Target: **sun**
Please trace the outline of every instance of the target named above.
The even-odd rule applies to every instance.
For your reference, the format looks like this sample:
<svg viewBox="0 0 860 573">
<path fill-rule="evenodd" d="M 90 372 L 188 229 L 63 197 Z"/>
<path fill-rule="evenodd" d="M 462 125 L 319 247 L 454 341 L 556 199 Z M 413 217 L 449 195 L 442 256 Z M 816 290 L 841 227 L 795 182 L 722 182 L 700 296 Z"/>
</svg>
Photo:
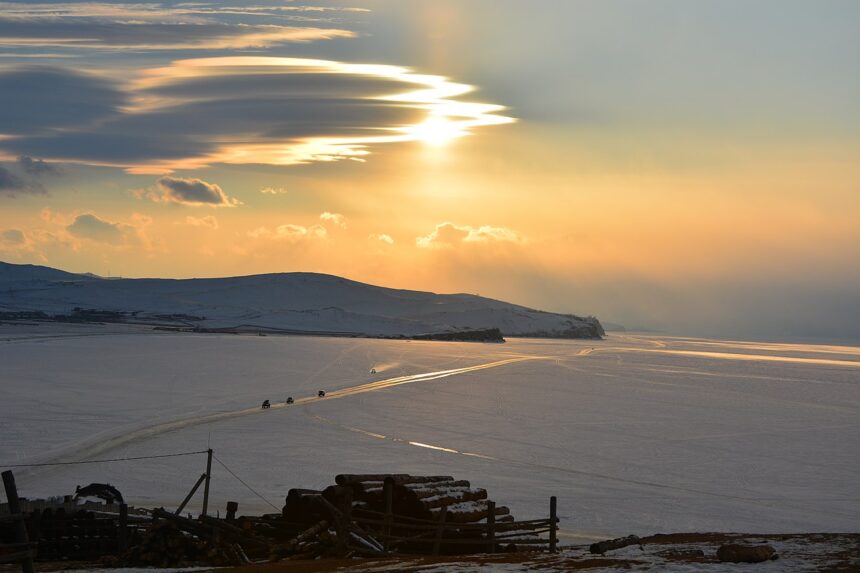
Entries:
<svg viewBox="0 0 860 573">
<path fill-rule="evenodd" d="M 405 128 L 404 131 L 413 139 L 435 147 L 441 147 L 446 145 L 452 141 L 469 134 L 458 122 L 449 119 L 443 116 L 431 116 L 423 122 Z"/>
</svg>

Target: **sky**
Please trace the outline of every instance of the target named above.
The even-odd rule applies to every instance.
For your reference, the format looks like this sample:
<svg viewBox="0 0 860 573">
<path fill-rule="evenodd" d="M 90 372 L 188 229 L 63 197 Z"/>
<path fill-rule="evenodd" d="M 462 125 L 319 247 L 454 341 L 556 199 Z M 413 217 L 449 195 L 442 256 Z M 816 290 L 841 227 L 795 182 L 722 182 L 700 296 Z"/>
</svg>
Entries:
<svg viewBox="0 0 860 573">
<path fill-rule="evenodd" d="M 324 272 L 393 288 L 475 293 L 552 311 L 594 315 L 605 322 L 675 334 L 738 338 L 860 340 L 860 2 L 832 0 L 700 0 L 446 0 L 234 1 L 191 2 L 0 2 L 0 260 L 113 276 L 187 278 L 298 271 Z"/>
</svg>

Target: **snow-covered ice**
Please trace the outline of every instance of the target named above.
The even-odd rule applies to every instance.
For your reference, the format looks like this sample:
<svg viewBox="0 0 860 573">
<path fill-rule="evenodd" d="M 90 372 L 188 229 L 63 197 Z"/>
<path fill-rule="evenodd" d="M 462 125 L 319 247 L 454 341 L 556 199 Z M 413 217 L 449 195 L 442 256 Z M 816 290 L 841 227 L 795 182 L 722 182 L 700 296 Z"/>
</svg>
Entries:
<svg viewBox="0 0 860 573">
<path fill-rule="evenodd" d="M 858 531 L 860 510 L 860 347 L 765 344 L 616 334 L 603 341 L 511 339 L 505 344 L 418 342 L 363 339 L 158 333 L 125 326 L 42 326 L 0 326 L 0 436 L 0 465 L 99 458 L 115 458 L 214 449 L 216 457 L 257 492 L 248 491 L 217 460 L 213 470 L 212 507 L 222 510 L 228 500 L 239 501 L 241 513 L 278 511 L 289 488 L 329 486 L 337 473 L 449 474 L 488 490 L 490 497 L 524 519 L 547 515 L 549 496 L 558 495 L 564 542 L 666 531 L 752 531 L 759 532 Z M 76 484 L 106 481 L 117 486 L 132 504 L 175 507 L 205 468 L 205 455 L 115 463 L 15 469 L 21 495 L 36 497 L 73 492 Z M 271 410 L 259 409 L 264 398 L 272 401 Z M 199 493 L 189 510 L 199 509 Z"/>
</svg>

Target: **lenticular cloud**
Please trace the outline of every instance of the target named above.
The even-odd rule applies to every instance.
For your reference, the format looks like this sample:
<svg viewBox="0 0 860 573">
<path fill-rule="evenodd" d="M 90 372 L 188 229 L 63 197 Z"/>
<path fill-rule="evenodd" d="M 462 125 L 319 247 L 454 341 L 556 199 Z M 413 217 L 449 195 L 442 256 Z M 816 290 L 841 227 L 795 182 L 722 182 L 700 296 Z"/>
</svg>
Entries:
<svg viewBox="0 0 860 573">
<path fill-rule="evenodd" d="M 291 165 L 317 161 L 362 160 L 379 146 L 422 139 L 422 129 L 415 129 L 429 119 L 449 125 L 449 132 L 464 136 L 478 128 L 515 121 L 501 114 L 503 106 L 462 99 L 474 88 L 439 76 L 417 74 L 403 67 L 341 63 L 337 61 L 270 57 L 221 57 L 179 60 L 167 66 L 142 70 L 130 81 L 73 73 L 42 67 L 27 69 L 24 91 L 34 91 L 32 101 L 20 88 L 14 92 L 0 89 L 0 106 L 18 118 L 13 132 L 0 134 L 0 151 L 55 160 L 117 166 L 136 173 L 166 173 L 218 163 Z M 68 115 L 46 118 L 33 107 L 46 105 L 44 91 L 59 75 L 73 88 L 62 93 Z M 0 87 L 20 79 L 21 69 L 0 71 Z"/>
</svg>

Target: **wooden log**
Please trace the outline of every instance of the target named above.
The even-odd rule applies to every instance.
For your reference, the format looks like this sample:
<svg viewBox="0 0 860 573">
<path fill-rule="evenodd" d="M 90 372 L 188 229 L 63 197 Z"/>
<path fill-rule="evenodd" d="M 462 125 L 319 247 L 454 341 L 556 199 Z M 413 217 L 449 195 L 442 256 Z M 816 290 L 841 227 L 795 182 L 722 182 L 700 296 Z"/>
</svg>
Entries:
<svg viewBox="0 0 860 573">
<path fill-rule="evenodd" d="M 219 519 L 203 515 L 200 519 L 204 524 L 225 534 L 246 544 L 254 544 L 267 547 L 271 544 L 269 540 L 257 536 L 250 532 Z"/>
<path fill-rule="evenodd" d="M 341 511 L 342 515 L 337 519 L 338 553 L 342 555 L 346 554 L 349 539 L 350 527 L 349 528 L 352 514 L 352 506 L 353 496 L 352 489 L 348 487 L 339 492 L 342 502 Z"/>
<path fill-rule="evenodd" d="M 555 495 L 550 498 L 550 521 L 549 544 L 550 553 L 556 553 L 557 549 L 557 499 Z"/>
<path fill-rule="evenodd" d="M 383 528 L 383 547 L 387 552 L 389 548 L 387 539 L 391 534 L 391 529 L 393 518 L 393 493 L 394 485 L 389 482 L 384 484 L 384 492 L 385 514 Z"/>
<path fill-rule="evenodd" d="M 319 497 L 322 492 L 317 490 L 301 489 L 290 489 L 285 500 L 285 504 L 282 510 L 282 515 L 289 520 L 304 524 L 310 524 L 315 523 L 326 517 L 329 513 L 319 505 Z"/>
<path fill-rule="evenodd" d="M 640 537 L 631 534 L 630 536 L 603 541 L 591 544 L 589 549 L 592 554 L 602 554 L 610 550 L 618 549 L 632 545 L 640 544 Z"/>
<path fill-rule="evenodd" d="M 335 482 L 337 485 L 344 486 L 359 482 L 367 482 L 371 481 L 382 482 L 389 478 L 396 480 L 409 480 L 412 476 L 405 474 L 340 474 L 335 477 Z"/>
<path fill-rule="evenodd" d="M 446 507 L 442 507 L 440 514 L 438 527 L 435 535 L 434 542 L 432 550 L 432 554 L 435 556 L 439 555 L 442 537 L 445 529 L 445 525 L 448 511 Z"/>
<path fill-rule="evenodd" d="M 397 485 L 405 485 L 421 483 L 446 482 L 455 481 L 452 476 L 413 476 L 407 475 L 405 476 L 390 476 L 385 480 L 393 481 Z"/>
<path fill-rule="evenodd" d="M 233 549 L 240 559 L 243 564 L 250 564 L 251 562 L 241 545 L 237 543 L 233 545 Z"/>
<path fill-rule="evenodd" d="M 441 495 L 437 492 L 436 496 L 428 496 L 420 500 L 422 504 L 426 509 L 431 509 L 444 506 L 448 506 L 469 501 L 478 501 L 487 499 L 487 492 L 484 490 L 467 490 L 459 492 L 453 492 L 449 495 Z"/>
<path fill-rule="evenodd" d="M 527 530 L 520 530 L 502 534 L 497 535 L 495 539 L 507 539 L 514 538 L 522 536 L 527 536 L 527 538 L 534 538 L 542 533 L 549 533 L 551 529 L 547 527 L 543 529 Z"/>
<path fill-rule="evenodd" d="M 181 513 L 194 495 L 200 486 L 207 477 L 206 472 L 200 476 L 195 484 L 186 496 L 174 513 L 176 515 L 181 515 Z"/>
<path fill-rule="evenodd" d="M 304 547 L 302 552 L 289 557 L 290 560 L 297 560 L 314 559 L 322 554 L 325 550 L 326 546 L 321 543 L 315 543 Z"/>
<path fill-rule="evenodd" d="M 488 501 L 487 504 L 488 508 L 487 519 L 487 529 L 488 551 L 490 553 L 495 553 L 495 501 Z"/>
<path fill-rule="evenodd" d="M 117 548 L 119 553 L 122 553 L 126 551 L 128 547 L 128 505 L 123 503 L 120 506 L 117 535 Z"/>
<path fill-rule="evenodd" d="M 396 483 L 395 485 L 402 487 L 409 490 L 416 491 L 428 489 L 433 490 L 452 488 L 457 487 L 470 488 L 471 484 L 469 480 L 456 480 L 453 479 L 449 480 L 414 481 L 407 483 Z"/>
<path fill-rule="evenodd" d="M 349 534 L 350 538 L 358 542 L 361 550 L 371 552 L 375 555 L 381 555 L 385 553 L 383 549 L 376 540 L 371 537 L 366 537 L 354 531 L 350 531 Z"/>
<path fill-rule="evenodd" d="M 486 501 L 479 501 L 459 503 L 454 506 L 448 506 L 448 521 L 454 523 L 470 523 L 479 521 L 486 518 L 488 514 L 488 507 Z M 499 506 L 495 508 L 494 515 L 498 516 L 511 514 L 509 508 L 505 506 Z M 440 514 L 437 510 L 431 508 L 430 512 L 435 518 Z"/>
<path fill-rule="evenodd" d="M 326 520 L 324 520 L 303 531 L 287 543 L 287 546 L 297 547 L 300 544 L 310 539 L 315 537 L 320 533 L 328 529 L 330 523 Z"/>
</svg>

